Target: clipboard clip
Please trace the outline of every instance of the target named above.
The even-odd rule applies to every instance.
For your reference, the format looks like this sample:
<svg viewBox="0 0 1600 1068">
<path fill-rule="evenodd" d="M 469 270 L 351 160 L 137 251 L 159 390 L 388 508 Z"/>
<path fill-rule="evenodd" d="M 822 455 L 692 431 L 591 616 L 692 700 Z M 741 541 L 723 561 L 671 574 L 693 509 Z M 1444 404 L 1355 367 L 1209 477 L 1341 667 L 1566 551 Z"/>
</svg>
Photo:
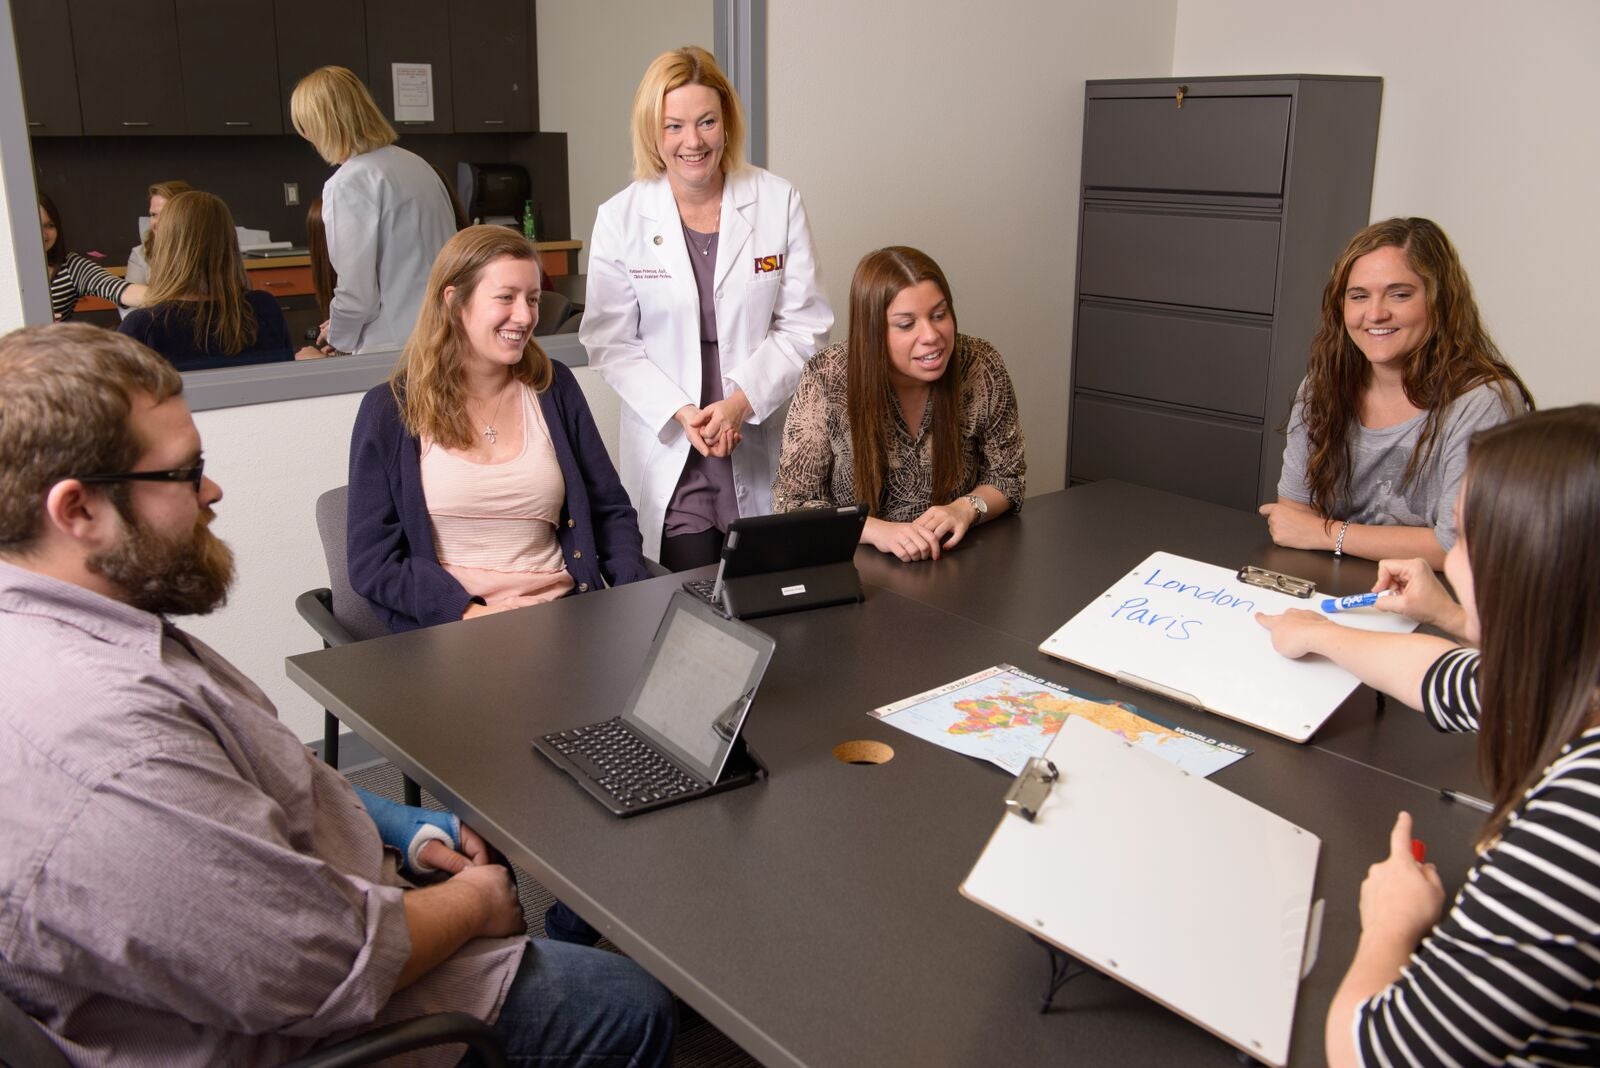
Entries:
<svg viewBox="0 0 1600 1068">
<path fill-rule="evenodd" d="M 1300 598 L 1311 598 L 1315 591 L 1315 583 L 1310 580 L 1300 578 L 1252 565 L 1244 565 L 1238 570 L 1236 577 L 1241 583 L 1286 594 Z"/>
<path fill-rule="evenodd" d="M 1061 776 L 1053 762 L 1041 757 L 1031 757 L 1008 790 L 1004 800 L 1007 811 L 1015 813 L 1031 823 L 1049 796 L 1054 784 Z"/>
</svg>

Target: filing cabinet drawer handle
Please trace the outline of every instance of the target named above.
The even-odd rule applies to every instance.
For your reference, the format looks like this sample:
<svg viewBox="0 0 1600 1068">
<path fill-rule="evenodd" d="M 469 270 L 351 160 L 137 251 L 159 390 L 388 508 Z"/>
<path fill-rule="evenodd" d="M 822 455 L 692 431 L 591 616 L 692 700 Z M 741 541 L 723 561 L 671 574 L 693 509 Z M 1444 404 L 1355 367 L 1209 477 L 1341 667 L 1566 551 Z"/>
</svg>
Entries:
<svg viewBox="0 0 1600 1068">
<path fill-rule="evenodd" d="M 482 121 L 484 125 L 504 125 L 506 120 L 502 119 L 484 119 Z"/>
<path fill-rule="evenodd" d="M 127 127 L 147 127 L 151 125 L 151 123 L 147 121 L 121 121 L 120 125 Z"/>
<path fill-rule="evenodd" d="M 1188 85 L 1179 85 L 1176 90 L 1175 96 L 1177 109 L 1182 110 L 1184 99 L 1188 92 Z"/>
<path fill-rule="evenodd" d="M 223 125 L 226 127 L 247 127 L 253 124 L 249 121 L 245 120 L 224 120 Z"/>
</svg>

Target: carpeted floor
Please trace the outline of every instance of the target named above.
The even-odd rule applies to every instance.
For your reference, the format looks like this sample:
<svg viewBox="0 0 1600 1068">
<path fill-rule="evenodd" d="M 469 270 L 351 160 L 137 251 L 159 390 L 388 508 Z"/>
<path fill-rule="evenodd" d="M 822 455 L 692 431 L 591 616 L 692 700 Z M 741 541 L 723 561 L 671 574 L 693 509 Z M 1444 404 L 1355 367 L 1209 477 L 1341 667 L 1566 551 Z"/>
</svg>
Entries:
<svg viewBox="0 0 1600 1068">
<path fill-rule="evenodd" d="M 675 1059 L 675 1068 L 748 1068 L 759 1064 L 732 1041 L 687 1006 L 679 1002 L 680 1026 Z M 346 775 L 355 784 L 382 796 L 398 801 L 402 799 L 402 778 L 398 769 L 386 761 L 347 770 Z M 526 873 L 514 868 L 519 893 L 530 936 L 544 937 L 543 914 L 554 900 L 550 892 Z M 422 797 L 424 807 L 436 809 L 444 808 L 425 790 Z M 600 947 L 616 951 L 609 941 L 601 940 Z"/>
</svg>

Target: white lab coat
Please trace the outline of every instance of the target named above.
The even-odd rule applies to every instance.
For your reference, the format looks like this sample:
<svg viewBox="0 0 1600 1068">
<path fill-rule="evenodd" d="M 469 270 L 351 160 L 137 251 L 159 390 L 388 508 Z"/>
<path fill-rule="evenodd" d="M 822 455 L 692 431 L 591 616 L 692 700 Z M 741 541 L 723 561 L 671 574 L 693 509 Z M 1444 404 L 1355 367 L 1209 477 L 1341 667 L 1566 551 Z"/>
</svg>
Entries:
<svg viewBox="0 0 1600 1068">
<path fill-rule="evenodd" d="M 666 177 L 635 182 L 599 208 L 591 243 L 580 337 L 591 363 L 622 400 L 619 475 L 638 513 L 646 555 L 659 555 L 666 507 L 678 482 L 691 446 L 673 415 L 686 404 L 698 406 L 701 393 L 698 293 L 677 207 Z M 719 352 L 725 396 L 742 387 L 753 411 L 731 458 L 739 515 L 769 514 L 786 407 L 804 367 L 832 327 L 833 314 L 820 287 L 813 245 L 800 196 L 786 180 L 749 166 L 727 178 L 722 197 L 714 289 Z"/>
<path fill-rule="evenodd" d="M 323 214 L 330 262 L 338 277 L 331 304 L 328 338 L 335 348 L 349 353 L 401 349 L 415 325 L 431 265 L 440 249 L 455 234 L 455 218 L 444 183 L 428 163 L 409 151 L 390 145 L 349 158 L 325 182 L 322 190 Z"/>
</svg>

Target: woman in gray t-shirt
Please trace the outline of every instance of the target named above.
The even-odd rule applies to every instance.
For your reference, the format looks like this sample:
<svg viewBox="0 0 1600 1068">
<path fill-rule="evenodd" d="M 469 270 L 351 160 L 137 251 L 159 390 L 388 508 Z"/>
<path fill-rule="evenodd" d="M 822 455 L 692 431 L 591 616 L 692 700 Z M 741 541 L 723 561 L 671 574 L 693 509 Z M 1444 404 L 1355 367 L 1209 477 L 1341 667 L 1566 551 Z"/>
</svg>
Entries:
<svg viewBox="0 0 1600 1068">
<path fill-rule="evenodd" d="M 1535 406 L 1531 394 L 1488 336 L 1455 249 L 1438 226 L 1425 218 L 1396 218 L 1373 224 L 1354 236 L 1337 261 L 1323 296 L 1321 321 L 1291 415 L 1277 502 L 1261 506 L 1274 542 L 1287 547 L 1330 550 L 1368 558 L 1421 557 L 1438 570 L 1455 536 L 1453 506 L 1472 434 Z"/>
</svg>

